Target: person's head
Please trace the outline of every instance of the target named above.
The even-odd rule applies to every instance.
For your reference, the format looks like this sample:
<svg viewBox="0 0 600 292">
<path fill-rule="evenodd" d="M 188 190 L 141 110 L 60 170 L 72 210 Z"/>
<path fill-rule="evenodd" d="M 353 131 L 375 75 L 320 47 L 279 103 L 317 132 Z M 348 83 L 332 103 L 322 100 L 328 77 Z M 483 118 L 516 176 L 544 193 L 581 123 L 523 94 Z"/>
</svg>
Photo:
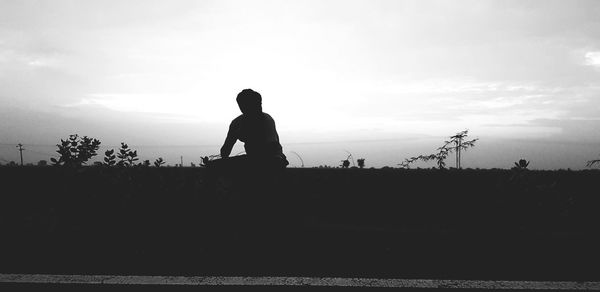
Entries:
<svg viewBox="0 0 600 292">
<path fill-rule="evenodd" d="M 262 113 L 262 99 L 261 95 L 257 92 L 251 89 L 243 89 L 237 96 L 236 100 L 240 109 L 244 115 L 249 115 Z"/>
</svg>

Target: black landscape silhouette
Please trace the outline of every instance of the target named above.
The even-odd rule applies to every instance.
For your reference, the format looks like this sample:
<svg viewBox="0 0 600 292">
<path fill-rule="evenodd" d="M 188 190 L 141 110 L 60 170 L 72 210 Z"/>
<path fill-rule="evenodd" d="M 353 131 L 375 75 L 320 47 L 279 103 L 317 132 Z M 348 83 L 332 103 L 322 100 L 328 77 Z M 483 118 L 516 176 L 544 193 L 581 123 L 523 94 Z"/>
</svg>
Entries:
<svg viewBox="0 0 600 292">
<path fill-rule="evenodd" d="M 529 171 L 527 162 L 517 162 L 512 169 L 431 169 L 290 168 L 283 170 L 269 188 L 247 188 L 247 182 L 237 169 L 212 173 L 210 167 L 168 167 L 146 163 L 127 164 L 128 157 L 122 156 L 122 165 L 1 166 L 2 188 L 0 222 L 3 235 L 0 270 L 5 273 L 45 273 L 267 275 L 361 276 L 366 277 L 591 280 L 598 280 L 595 271 L 587 268 L 599 259 L 598 242 L 600 198 L 594 193 L 600 174 L 599 170 L 567 171 Z"/>
<path fill-rule="evenodd" d="M 340 166 L 312 168 L 289 168 L 272 119 L 262 111 L 260 93 L 244 89 L 237 98 L 242 114 L 232 122 L 220 155 L 204 156 L 199 167 L 166 167 L 163 159 L 139 161 L 137 150 L 123 142 L 119 148 L 105 151 L 102 161 L 91 163 L 102 143 L 98 139 L 73 134 L 60 142 L 51 166 L 46 163 L 23 167 L 15 163 L 0 166 L 0 184 L 3 190 L 0 200 L 0 228 L 2 232 L 0 273 L 21 273 L 212 275 L 328 276 L 394 278 L 598 280 L 598 273 L 588 267 L 599 261 L 600 199 L 596 193 L 600 173 L 597 169 L 544 171 L 528 169 L 531 161 L 524 159 L 514 162 L 511 169 L 462 169 L 461 158 L 479 139 L 467 139 L 467 129 L 451 136 L 432 154 L 423 154 L 406 159 L 396 168 L 365 168 L 365 158 L 360 158 L 356 167 L 351 152 Z M 245 142 L 246 154 L 230 156 L 232 147 L 237 140 Z M 435 161 L 431 168 L 410 168 L 417 161 Z M 454 156 L 454 168 L 444 161 Z M 593 167 L 597 160 L 590 160 L 588 166 Z"/>
</svg>

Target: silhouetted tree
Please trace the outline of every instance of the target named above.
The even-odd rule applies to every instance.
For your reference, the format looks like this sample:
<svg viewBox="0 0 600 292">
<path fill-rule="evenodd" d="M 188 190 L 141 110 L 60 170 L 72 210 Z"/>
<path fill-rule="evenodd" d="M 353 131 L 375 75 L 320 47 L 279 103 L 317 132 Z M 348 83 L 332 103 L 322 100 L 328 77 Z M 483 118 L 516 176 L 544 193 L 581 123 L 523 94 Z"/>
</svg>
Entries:
<svg viewBox="0 0 600 292">
<path fill-rule="evenodd" d="M 445 144 L 437 149 L 439 151 L 433 154 L 427 155 L 421 155 L 414 157 L 406 159 L 401 163 L 399 165 L 404 168 L 408 169 L 413 162 L 420 160 L 426 162 L 431 160 L 435 160 L 437 165 L 439 169 L 444 169 L 446 165 L 445 160 L 449 154 L 454 150 L 456 154 L 456 167 L 457 169 L 461 168 L 461 154 L 463 150 L 466 151 L 470 147 L 475 147 L 475 142 L 479 139 L 475 139 L 468 141 L 463 141 L 468 135 L 468 130 L 465 130 L 454 135 L 450 137 L 450 140 L 445 141 Z"/>
<path fill-rule="evenodd" d="M 468 130 L 463 131 L 458 133 L 453 136 L 451 136 L 449 141 L 444 141 L 447 143 L 442 148 L 449 147 L 453 144 L 455 146 L 451 148 L 455 151 L 456 157 L 456 168 L 459 169 L 461 168 L 461 155 L 463 150 L 467 150 L 469 147 L 473 147 L 475 143 L 478 139 L 474 139 L 469 141 L 462 141 L 467 138 L 468 134 Z"/>
</svg>

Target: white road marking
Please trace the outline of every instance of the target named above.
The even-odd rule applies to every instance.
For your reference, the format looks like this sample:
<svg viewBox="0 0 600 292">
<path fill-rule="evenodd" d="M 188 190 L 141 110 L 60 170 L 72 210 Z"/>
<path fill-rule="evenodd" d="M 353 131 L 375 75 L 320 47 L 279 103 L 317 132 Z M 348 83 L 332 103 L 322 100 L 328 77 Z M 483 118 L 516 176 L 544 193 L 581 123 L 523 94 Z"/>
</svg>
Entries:
<svg viewBox="0 0 600 292">
<path fill-rule="evenodd" d="M 393 279 L 318 277 L 248 277 L 188 276 L 132 276 L 110 275 L 60 275 L 38 274 L 0 274 L 0 283 L 64 284 L 118 285 L 170 285 L 193 286 L 310 286 L 345 287 L 420 288 L 474 289 L 517 290 L 600 290 L 600 282 L 586 281 L 581 282 L 569 281 L 512 281 L 468 280 L 418 279 Z"/>
</svg>

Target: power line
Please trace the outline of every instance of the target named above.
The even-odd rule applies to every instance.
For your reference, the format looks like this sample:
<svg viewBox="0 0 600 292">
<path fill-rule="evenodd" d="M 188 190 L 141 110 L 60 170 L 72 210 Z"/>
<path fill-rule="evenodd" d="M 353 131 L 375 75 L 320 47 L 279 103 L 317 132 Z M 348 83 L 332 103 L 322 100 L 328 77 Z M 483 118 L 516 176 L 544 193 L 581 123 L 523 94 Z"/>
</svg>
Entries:
<svg viewBox="0 0 600 292">
<path fill-rule="evenodd" d="M 56 147 L 56 144 L 31 144 L 27 143 L 23 145 L 32 146 L 49 147 Z M 13 146 L 19 144 L 17 143 L 0 143 L 0 146 Z"/>
<path fill-rule="evenodd" d="M 41 155 L 54 156 L 58 154 L 50 154 L 46 152 L 42 152 L 36 151 L 29 149 L 28 150 L 29 152 L 39 154 Z"/>
</svg>

